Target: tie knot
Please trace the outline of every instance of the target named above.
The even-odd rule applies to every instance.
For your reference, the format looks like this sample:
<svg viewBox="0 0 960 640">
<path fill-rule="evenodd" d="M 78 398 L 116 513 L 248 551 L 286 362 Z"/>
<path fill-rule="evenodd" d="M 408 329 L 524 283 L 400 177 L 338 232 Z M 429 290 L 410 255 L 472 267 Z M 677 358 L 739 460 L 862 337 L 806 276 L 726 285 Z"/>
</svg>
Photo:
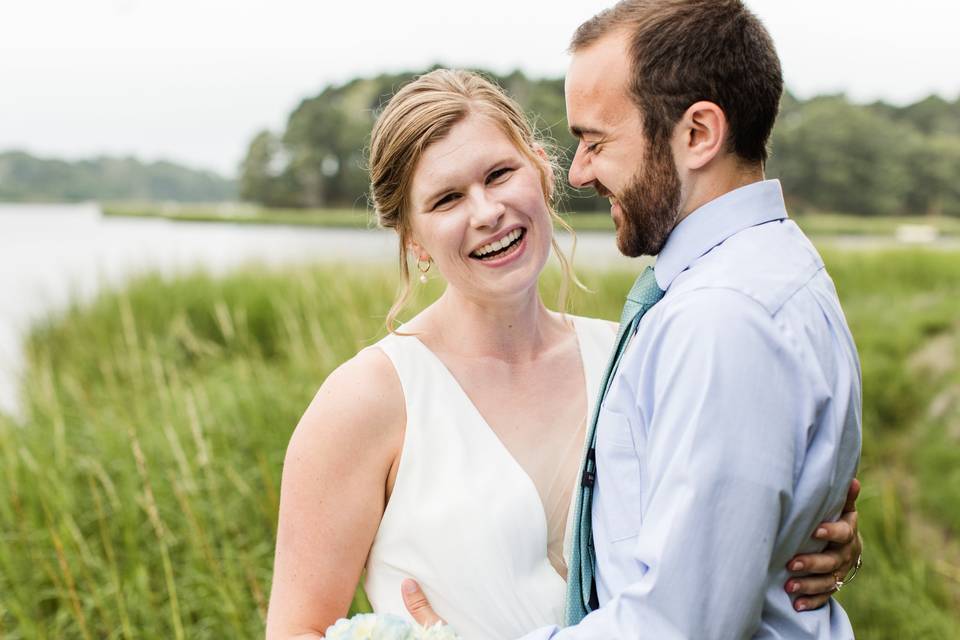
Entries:
<svg viewBox="0 0 960 640">
<path fill-rule="evenodd" d="M 621 314 L 620 323 L 620 332 L 624 332 L 634 319 L 641 315 L 664 296 L 664 292 L 657 284 L 653 267 L 647 267 L 636 280 L 629 292 Z"/>
<path fill-rule="evenodd" d="M 653 267 L 647 267 L 636 280 L 630 290 L 627 296 L 627 300 L 639 305 L 649 306 L 659 301 L 663 296 L 665 292 L 658 286 Z"/>
</svg>

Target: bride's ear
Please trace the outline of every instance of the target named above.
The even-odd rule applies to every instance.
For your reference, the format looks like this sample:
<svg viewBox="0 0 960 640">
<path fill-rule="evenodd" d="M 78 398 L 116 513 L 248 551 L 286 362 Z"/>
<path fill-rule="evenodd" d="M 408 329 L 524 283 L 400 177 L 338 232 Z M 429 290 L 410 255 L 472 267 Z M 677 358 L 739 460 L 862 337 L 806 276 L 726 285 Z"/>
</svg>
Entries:
<svg viewBox="0 0 960 640">
<path fill-rule="evenodd" d="M 411 238 L 407 243 L 407 249 L 409 253 L 415 260 L 424 261 L 429 261 L 430 259 L 429 253 L 415 240 Z"/>
</svg>

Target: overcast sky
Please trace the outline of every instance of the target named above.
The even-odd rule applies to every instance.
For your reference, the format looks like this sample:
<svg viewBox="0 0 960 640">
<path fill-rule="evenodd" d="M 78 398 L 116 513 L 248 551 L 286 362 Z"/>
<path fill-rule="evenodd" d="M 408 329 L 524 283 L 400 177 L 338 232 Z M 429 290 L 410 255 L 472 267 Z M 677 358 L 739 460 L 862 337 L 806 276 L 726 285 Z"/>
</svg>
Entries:
<svg viewBox="0 0 960 640">
<path fill-rule="evenodd" d="M 0 150 L 19 148 L 41 155 L 74 158 L 103 154 L 132 154 L 146 160 L 167 159 L 233 176 L 251 137 L 263 127 L 281 131 L 287 116 L 301 99 L 315 94 L 328 84 L 375 72 L 422 68 L 435 62 L 508 71 L 518 67 L 535 76 L 562 74 L 567 64 L 566 43 L 577 25 L 613 0 L 487 0 L 478 3 L 453 0 L 334 0 L 2 0 L 0 11 Z M 771 31 L 783 62 L 787 84 L 799 96 L 842 91 L 859 101 L 882 99 L 903 105 L 935 92 L 951 100 L 960 95 L 960 3 L 956 0 L 914 0 L 908 4 L 882 0 L 746 0 Z"/>
</svg>

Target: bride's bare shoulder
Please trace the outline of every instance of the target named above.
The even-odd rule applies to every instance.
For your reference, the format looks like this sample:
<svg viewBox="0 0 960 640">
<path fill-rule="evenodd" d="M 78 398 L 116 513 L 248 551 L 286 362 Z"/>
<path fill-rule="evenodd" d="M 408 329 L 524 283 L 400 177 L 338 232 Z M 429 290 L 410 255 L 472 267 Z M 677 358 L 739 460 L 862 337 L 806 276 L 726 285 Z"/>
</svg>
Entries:
<svg viewBox="0 0 960 640">
<path fill-rule="evenodd" d="M 326 378 L 297 425 L 290 443 L 290 449 L 328 449 L 338 444 L 352 443 L 351 450 L 359 446 L 375 450 L 394 451 L 402 441 L 402 434 L 406 419 L 404 397 L 399 379 L 391 361 L 380 348 L 367 348 L 338 367 Z"/>
</svg>

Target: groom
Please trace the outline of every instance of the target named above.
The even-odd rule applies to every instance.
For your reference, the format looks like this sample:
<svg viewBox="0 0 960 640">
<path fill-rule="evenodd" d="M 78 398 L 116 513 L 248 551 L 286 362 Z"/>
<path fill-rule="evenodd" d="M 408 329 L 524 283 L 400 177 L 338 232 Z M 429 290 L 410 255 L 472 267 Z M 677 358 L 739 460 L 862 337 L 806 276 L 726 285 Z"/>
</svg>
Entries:
<svg viewBox="0 0 960 640">
<path fill-rule="evenodd" d="M 537 629 L 528 639 L 701 638 L 849 638 L 854 635 L 845 613 L 834 600 L 822 608 L 798 614 L 783 589 L 792 552 L 821 549 L 810 537 L 819 522 L 838 516 L 858 463 L 860 447 L 860 374 L 857 354 L 833 285 L 817 252 L 786 213 L 778 181 L 764 181 L 764 161 L 783 86 L 779 61 L 768 33 L 739 0 L 625 0 L 581 25 L 573 39 L 565 90 L 568 122 L 579 143 L 568 177 L 575 187 L 592 187 L 609 199 L 620 251 L 629 256 L 658 255 L 656 266 L 633 285 L 621 325 L 622 338 L 592 431 L 575 521 L 568 607 L 571 627 Z"/>
</svg>

